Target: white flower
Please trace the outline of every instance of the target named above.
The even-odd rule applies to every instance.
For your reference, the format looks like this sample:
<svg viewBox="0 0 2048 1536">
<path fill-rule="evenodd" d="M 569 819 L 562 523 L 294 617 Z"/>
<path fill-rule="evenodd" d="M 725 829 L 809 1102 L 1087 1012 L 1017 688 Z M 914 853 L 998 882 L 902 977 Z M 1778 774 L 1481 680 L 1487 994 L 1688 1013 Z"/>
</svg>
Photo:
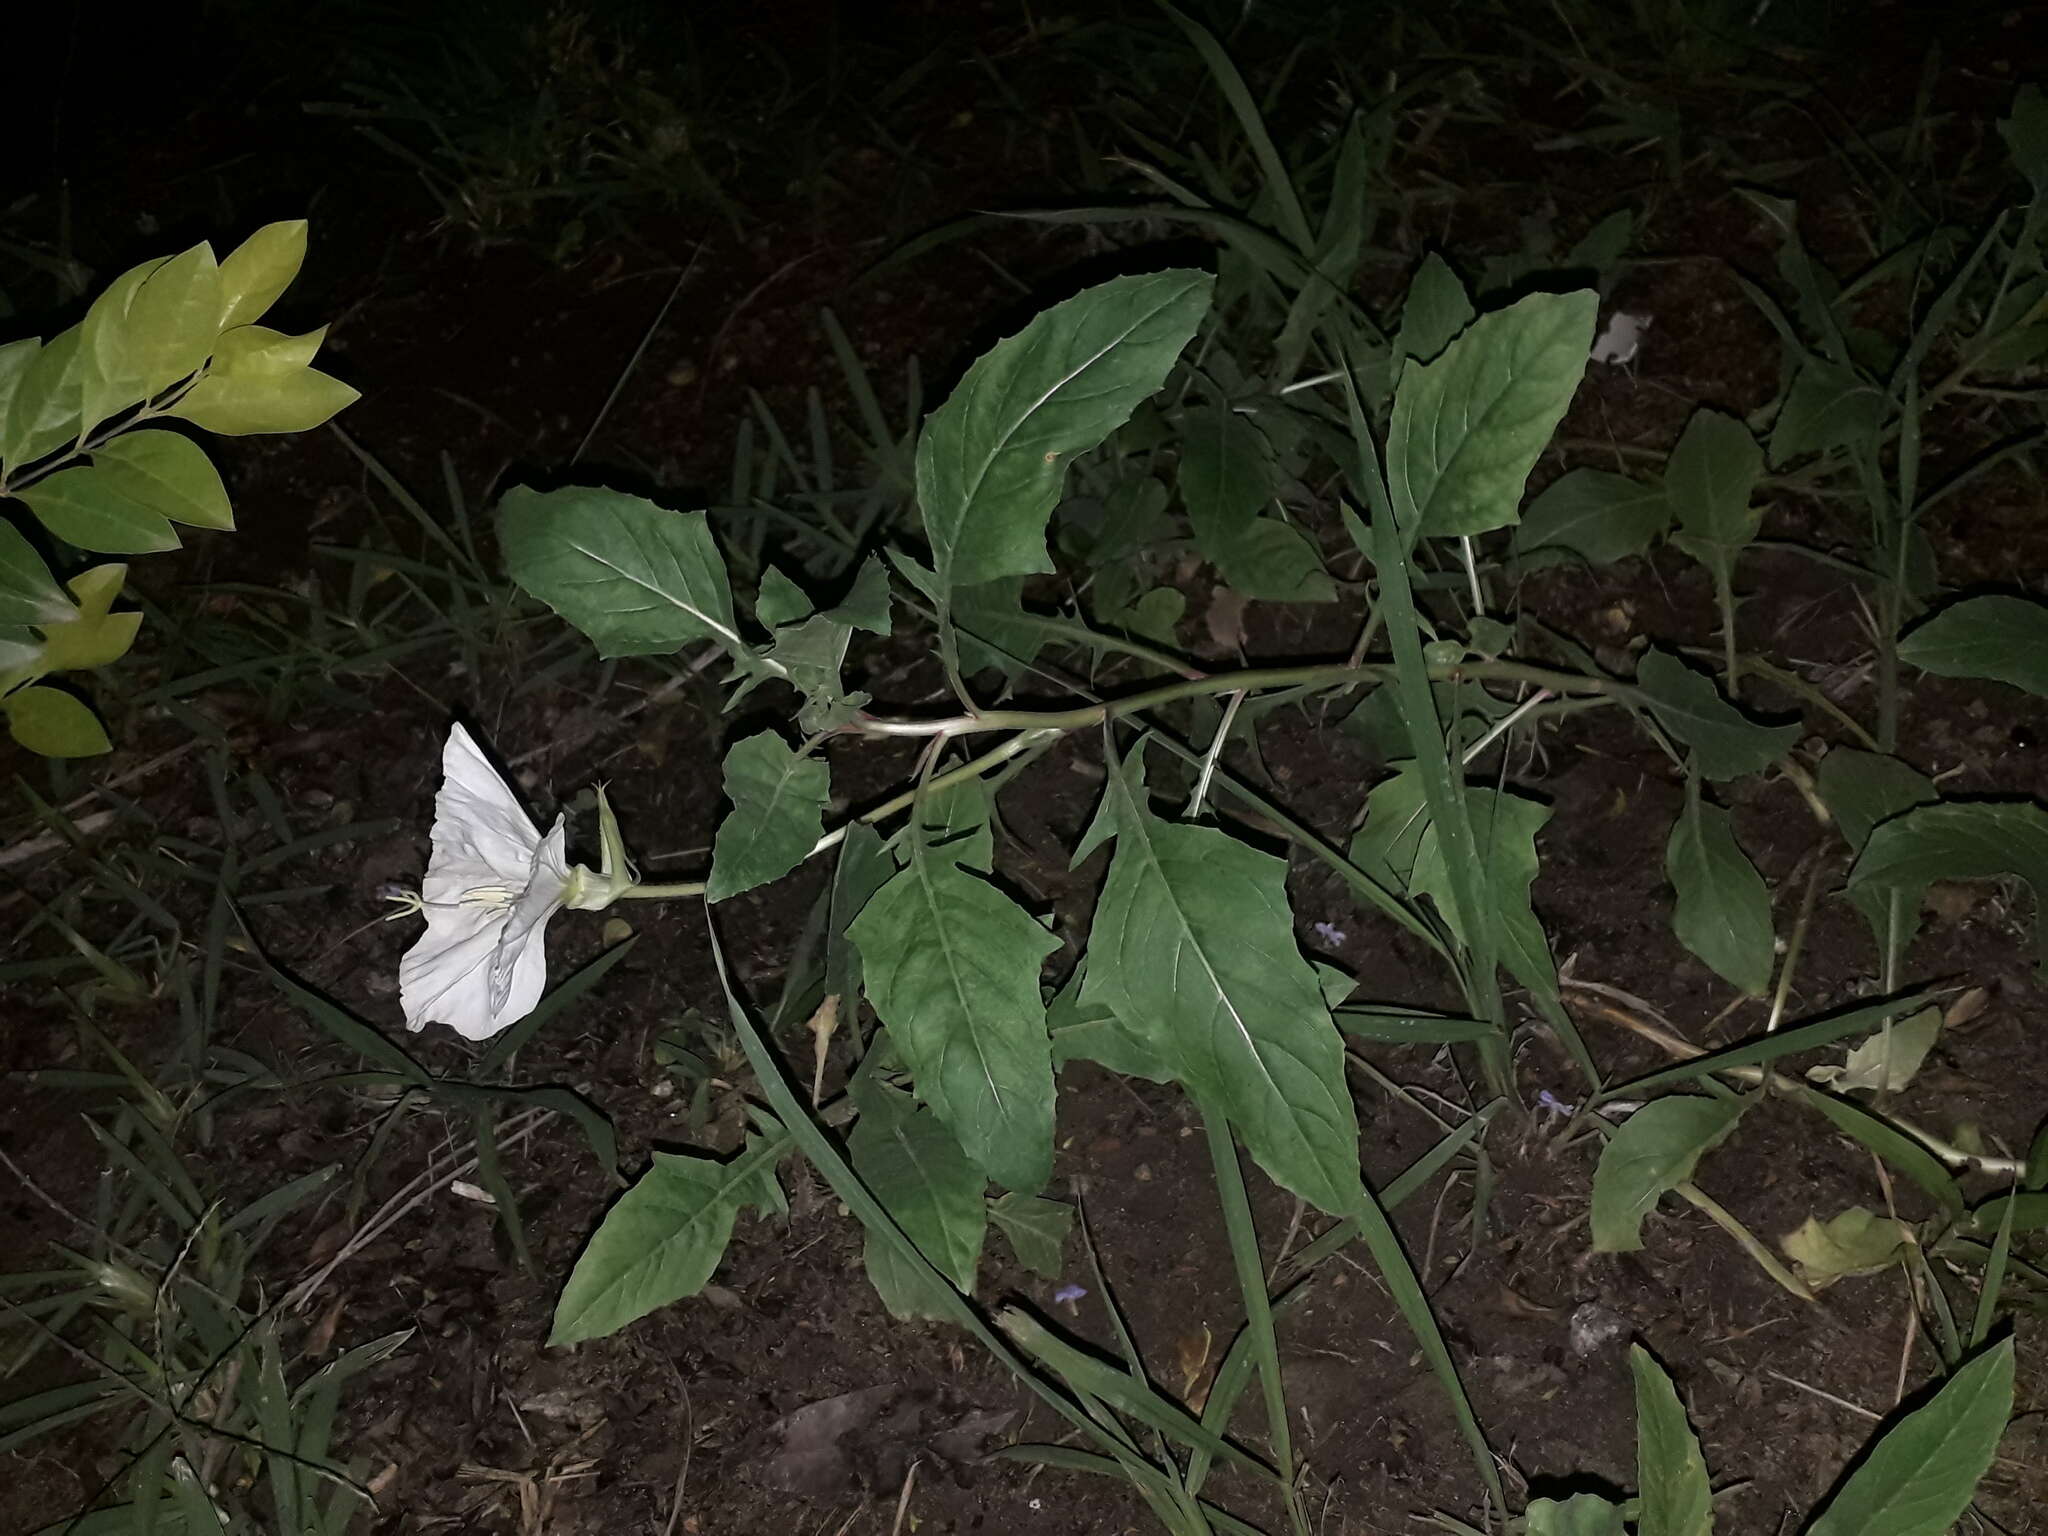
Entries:
<svg viewBox="0 0 2048 1536">
<path fill-rule="evenodd" d="M 431 857 L 418 904 L 428 928 L 402 958 L 400 996 L 408 1029 L 419 1031 L 428 1022 L 443 1022 L 472 1041 L 492 1037 L 531 1011 L 543 993 L 546 979 L 545 928 L 553 914 L 582 894 L 582 872 L 566 864 L 564 818 L 559 817 L 544 836 L 462 726 L 452 726 L 443 754 L 443 782 L 436 799 Z"/>
</svg>

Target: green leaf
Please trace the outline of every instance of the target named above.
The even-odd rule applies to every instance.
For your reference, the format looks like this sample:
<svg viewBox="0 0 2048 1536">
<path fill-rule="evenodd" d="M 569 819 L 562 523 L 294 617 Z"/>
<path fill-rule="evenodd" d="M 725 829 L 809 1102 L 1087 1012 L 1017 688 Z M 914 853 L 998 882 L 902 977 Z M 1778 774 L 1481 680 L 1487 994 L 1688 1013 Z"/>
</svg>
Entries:
<svg viewBox="0 0 2048 1536">
<path fill-rule="evenodd" d="M 759 623 L 772 630 L 801 621 L 813 612 L 813 605 L 808 595 L 789 577 L 778 568 L 770 566 L 762 574 L 754 607 L 754 616 Z"/>
<path fill-rule="evenodd" d="M 1986 678 L 2016 686 L 2039 696 L 2048 696 L 2048 605 L 2013 596 L 1991 595 L 1968 599 L 1949 606 L 1904 636 L 1897 647 L 1900 661 L 1944 677 Z"/>
<path fill-rule="evenodd" d="M 1563 1501 L 1540 1498 L 1531 1501 L 1526 1510 L 1523 1529 L 1526 1536 L 1624 1536 L 1624 1519 L 1621 1507 L 1597 1495 L 1580 1492 Z"/>
<path fill-rule="evenodd" d="M 500 544 L 512 580 L 590 637 L 603 658 L 671 653 L 692 640 L 715 639 L 738 657 L 745 649 L 735 625 L 727 573 L 704 513 L 674 513 L 640 497 L 593 487 L 567 487 L 545 493 L 517 486 L 500 503 Z"/>
<path fill-rule="evenodd" d="M 154 395 L 194 373 L 206 361 L 220 333 L 221 290 L 217 265 L 211 247 L 203 242 L 153 266 L 139 286 L 115 306 L 96 302 L 86 319 L 86 339 L 104 395 L 101 410 L 88 409 L 87 417 L 100 417 Z"/>
<path fill-rule="evenodd" d="M 823 812 L 830 796 L 829 767 L 821 758 L 801 756 L 771 729 L 739 741 L 729 749 L 723 764 L 723 786 L 733 807 L 717 830 L 705 900 L 715 903 L 777 879 L 802 863 L 821 837 Z"/>
<path fill-rule="evenodd" d="M 1551 816 L 1551 807 L 1514 794 L 1468 785 L 1465 796 L 1480 855 L 1480 888 L 1493 911 L 1502 962 L 1522 984 L 1536 991 L 1554 991 L 1557 977 L 1547 938 L 1533 910 L 1530 891 L 1541 864 L 1534 841 Z M 1434 821 L 1430 821 L 1420 837 L 1409 888 L 1433 900 L 1462 943 L 1471 943 L 1466 917 L 1457 906 L 1454 886 Z"/>
<path fill-rule="evenodd" d="M 1396 519 L 1406 535 L 1470 535 L 1514 523 L 1529 471 L 1566 411 L 1584 373 L 1597 312 L 1598 296 L 1591 290 L 1567 294 L 1531 294 L 1508 308 L 1481 316 L 1432 363 L 1405 369 L 1397 389 L 1386 449 L 1388 478 Z"/>
<path fill-rule="evenodd" d="M 1792 1261 L 1799 1278 L 1813 1290 L 1821 1290 L 1843 1278 L 1880 1273 L 1896 1265 L 1913 1241 L 1911 1229 L 1896 1218 L 1878 1215 L 1862 1207 L 1850 1207 L 1824 1223 L 1809 1215 L 1800 1228 L 1781 1239 L 1781 1247 Z"/>
<path fill-rule="evenodd" d="M 259 228 L 219 264 L 219 296 L 222 303 L 216 328 L 223 331 L 258 321 L 297 276 L 307 248 L 307 220 L 302 219 L 272 223 Z"/>
<path fill-rule="evenodd" d="M 1801 365 L 1771 430 L 1770 463 L 1780 467 L 1809 453 L 1820 453 L 1872 440 L 1883 426 L 1887 410 L 1886 394 L 1850 368 L 1818 357 L 1808 357 Z"/>
<path fill-rule="evenodd" d="M 111 613 L 111 606 L 125 583 L 126 565 L 110 564 L 88 568 L 66 583 L 78 604 L 63 622 L 43 626 L 43 646 L 39 664 L 42 671 L 86 670 L 105 666 L 125 655 L 132 645 L 144 616 L 138 611 Z"/>
<path fill-rule="evenodd" d="M 860 1116 L 847 1140 L 854 1170 L 889 1216 L 935 1269 L 961 1293 L 972 1294 L 986 1227 L 985 1179 L 944 1124 L 929 1111 L 916 1108 L 905 1095 L 877 1084 L 868 1086 L 859 1096 Z M 930 1276 L 919 1274 L 868 1226 L 863 1250 L 868 1273 L 887 1309 L 894 1317 L 946 1319 L 944 1302 L 929 1295 Z"/>
<path fill-rule="evenodd" d="M 1693 750 L 1699 771 L 1709 780 L 1724 781 L 1762 770 L 1787 753 L 1800 737 L 1798 722 L 1766 727 L 1750 719 L 1724 698 L 1711 679 L 1664 650 L 1651 650 L 1638 665 L 1636 683 L 1639 696 L 1672 737 Z"/>
<path fill-rule="evenodd" d="M 2048 811 L 2031 802 L 1987 801 L 1919 806 L 1875 827 L 1849 876 L 1848 890 L 1899 891 L 1913 910 L 1934 881 L 2016 876 L 2031 886 L 2036 898 L 2036 938 L 2044 965 L 2048 965 L 2048 923 L 2044 923 L 2039 903 L 2048 891 Z"/>
<path fill-rule="evenodd" d="M 789 1148 L 786 1136 L 771 1139 L 751 1138 L 739 1156 L 726 1161 L 654 1151 L 650 1168 L 610 1209 L 575 1264 L 556 1306 L 549 1346 L 563 1346 L 603 1336 L 671 1302 L 696 1293 L 708 1281 L 724 1253 L 738 1212 L 749 1206 L 773 1208 L 781 1202 L 774 1185 L 774 1164 Z"/>
<path fill-rule="evenodd" d="M 1695 412 L 1666 464 L 1664 487 L 1689 550 L 1705 563 L 1713 563 L 1695 545 L 1728 558 L 1754 538 L 1761 516 L 1751 508 L 1751 497 L 1763 467 L 1763 453 L 1749 429 L 1738 419 L 1705 407 Z"/>
<path fill-rule="evenodd" d="M 870 555 L 862 565 L 845 597 L 827 616 L 837 622 L 884 637 L 892 633 L 890 589 L 886 564 L 878 555 Z"/>
<path fill-rule="evenodd" d="M 1940 797 L 1931 780 L 1899 758 L 1837 745 L 1829 750 L 1816 775 L 1816 789 L 1853 853 L 1861 853 L 1873 829 L 1880 823 L 1920 805 L 1935 803 Z"/>
<path fill-rule="evenodd" d="M 1106 809 L 1114 818 L 1116 850 L 1096 911 L 1081 1002 L 1106 1006 L 1196 1097 L 1222 1106 L 1249 1151 L 1273 1179 L 1327 1212 L 1350 1215 L 1361 1199 L 1354 1107 L 1345 1081 L 1342 1046 L 1314 970 L 1296 946 L 1285 890 L 1286 864 L 1211 827 L 1166 823 L 1152 815 L 1129 763 L 1111 770 Z"/>
<path fill-rule="evenodd" d="M 1669 528 L 1672 510 L 1661 485 L 1634 480 L 1622 475 L 1586 468 L 1571 469 L 1532 500 L 1513 536 L 1512 549 L 1519 562 L 1532 566 L 1554 563 L 1570 552 L 1593 564 L 1608 564 L 1643 553 Z"/>
<path fill-rule="evenodd" d="M 16 493 L 53 535 L 88 551 L 131 554 L 160 552 L 180 547 L 180 541 L 170 522 L 160 513 L 135 499 L 119 476 L 95 464 L 61 470 Z"/>
<path fill-rule="evenodd" d="M 2013 1409 L 2014 1348 L 2009 1338 L 1978 1356 L 1957 1371 L 1933 1398 L 1890 1428 L 1809 1528 L 1809 1536 L 1942 1536 L 1967 1508 L 1978 1481 L 1990 1465 Z"/>
<path fill-rule="evenodd" d="M 916 834 L 899 849 L 898 864 L 908 864 L 920 843 L 941 857 L 964 868 L 987 874 L 994 869 L 994 837 L 990 796 L 986 780 L 976 777 L 920 795 L 911 810 Z"/>
<path fill-rule="evenodd" d="M 1045 1278 L 1057 1280 L 1062 1270 L 1062 1248 L 1074 1221 L 1074 1208 L 1066 1203 L 1012 1191 L 989 1204 L 989 1215 L 1008 1240 L 1020 1263 Z"/>
<path fill-rule="evenodd" d="M 221 530 L 234 528 L 232 509 L 220 475 L 200 446 L 182 435 L 167 430 L 149 429 L 126 432 L 93 452 L 93 463 L 108 483 L 132 501 L 178 523 Z"/>
<path fill-rule="evenodd" d="M 1271 443 L 1250 419 L 1224 406 L 1191 410 L 1185 415 L 1178 481 L 1197 545 L 1231 588 L 1249 599 L 1284 601 L 1328 601 L 1336 592 L 1314 547 L 1299 531 L 1259 512 L 1276 495 L 1278 474 Z"/>
<path fill-rule="evenodd" d="M 1412 279 L 1404 304 L 1394 350 L 1398 358 L 1426 364 L 1437 357 L 1473 322 L 1475 312 L 1464 286 L 1451 267 L 1433 250 L 1425 255 Z"/>
<path fill-rule="evenodd" d="M 918 1094 L 949 1128 L 974 1163 L 1007 1188 L 1032 1192 L 1051 1175 L 1054 1096 L 1049 1040 L 1038 978 L 1043 959 L 1060 941 L 995 887 L 918 841 L 910 863 L 867 902 L 850 933 L 860 952 L 869 997 L 913 1077 Z"/>
<path fill-rule="evenodd" d="M 75 609 L 26 537 L 9 522 L 0 518 L 0 626 L 61 624 Z"/>
<path fill-rule="evenodd" d="M 1048 1006 L 1047 1021 L 1052 1043 L 1052 1059 L 1056 1069 L 1076 1060 L 1091 1061 L 1111 1071 L 1163 1084 L 1174 1080 L 1174 1069 L 1163 1057 L 1135 1035 L 1100 1001 L 1084 1004 L 1081 996 L 1085 972 L 1085 962 L 1059 991 Z"/>
<path fill-rule="evenodd" d="M 1208 309 L 1214 280 L 1198 271 L 1174 270 L 1110 280 L 1051 308 L 977 360 L 945 403 L 928 418 L 915 451 L 918 498 L 942 589 L 1050 570 L 1043 542 L 1046 522 L 1061 493 L 1070 460 L 1096 447 L 1157 389 Z"/>
<path fill-rule="evenodd" d="M 1636 1405 L 1640 1502 L 1637 1536 L 1709 1536 L 1713 1528 L 1713 1502 L 1708 1472 L 1700 1448 L 1674 1386 L 1654 1358 L 1638 1344 L 1629 1350 Z"/>
<path fill-rule="evenodd" d="M 1727 981 L 1752 996 L 1761 995 L 1770 983 L 1774 954 L 1774 935 L 1769 890 L 1733 837 L 1728 811 L 1705 803 L 1691 793 L 1667 842 L 1665 868 L 1677 894 L 1671 926 L 1683 945 Z"/>
<path fill-rule="evenodd" d="M 1690 1178 L 1701 1156 L 1733 1132 L 1748 1100 L 1673 1095 L 1654 1101 L 1635 1112 L 1618 1127 L 1603 1150 L 1594 1178 L 1591 1212 L 1592 1245 L 1597 1252 L 1636 1251 L 1642 1247 L 1640 1224 L 1662 1195 Z"/>
<path fill-rule="evenodd" d="M 2032 185 L 2036 199 L 2048 198 L 2048 99 L 2037 84 L 2027 83 L 2016 92 L 2010 114 L 1997 125 L 2015 166 Z"/>
<path fill-rule="evenodd" d="M 870 826 L 856 822 L 849 826 L 841 843 L 830 893 L 829 921 L 826 932 L 825 993 L 839 998 L 849 1017 L 863 984 L 859 953 L 847 933 L 874 893 L 893 875 L 895 867 L 879 834 Z"/>
<path fill-rule="evenodd" d="M 1170 498 L 1164 483 L 1148 475 L 1121 480 L 1104 497 L 1101 528 L 1088 552 L 1089 564 L 1098 567 L 1133 557 L 1172 536 L 1172 526 L 1166 510 Z"/>
<path fill-rule="evenodd" d="M 4 453 L 6 437 L 5 426 L 15 397 L 29 368 L 41 351 L 41 341 L 34 337 L 26 337 L 0 345 L 0 453 Z"/>
<path fill-rule="evenodd" d="M 176 399 L 168 412 L 216 434 L 227 435 L 297 432 L 319 426 L 360 397 L 354 389 L 309 366 L 327 328 L 293 338 L 257 325 L 244 325 L 222 333 L 206 375 Z"/>
<path fill-rule="evenodd" d="M 0 708 L 5 710 L 11 735 L 22 746 L 45 757 L 70 758 L 100 755 L 113 750 L 104 729 L 88 706 L 71 694 L 52 687 L 29 686 L 0 699 Z"/>
<path fill-rule="evenodd" d="M 82 326 L 74 326 L 44 344 L 24 366 L 9 404 L 4 430 L 0 430 L 0 461 L 17 468 L 44 456 L 82 436 Z"/>
</svg>

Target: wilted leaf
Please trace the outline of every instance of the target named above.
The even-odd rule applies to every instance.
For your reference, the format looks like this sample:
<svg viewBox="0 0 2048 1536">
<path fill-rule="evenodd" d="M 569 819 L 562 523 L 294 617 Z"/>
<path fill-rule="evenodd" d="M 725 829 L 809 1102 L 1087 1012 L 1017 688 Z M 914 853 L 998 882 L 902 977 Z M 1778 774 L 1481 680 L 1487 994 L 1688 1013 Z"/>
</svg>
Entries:
<svg viewBox="0 0 2048 1536">
<path fill-rule="evenodd" d="M 1912 1241 L 1912 1228 L 1892 1217 L 1878 1215 L 1862 1207 L 1850 1207 L 1824 1223 L 1810 1215 L 1798 1229 L 1786 1235 L 1780 1242 L 1802 1281 L 1816 1292 L 1846 1277 L 1877 1273 L 1896 1265 Z"/>
<path fill-rule="evenodd" d="M 1879 1030 L 1848 1052 L 1844 1065 L 1817 1065 L 1807 1071 L 1808 1078 L 1840 1094 L 1860 1090 L 1896 1094 L 1910 1085 L 1938 1037 L 1944 1022 L 1940 1008 L 1928 1007 Z"/>
<path fill-rule="evenodd" d="M 1657 1099 L 1634 1113 L 1618 1127 L 1603 1150 L 1594 1178 L 1591 1214 L 1593 1245 L 1596 1252 L 1635 1251 L 1641 1247 L 1641 1222 L 1664 1194 L 1690 1178 L 1701 1156 L 1731 1134 L 1747 1106 L 1748 1100 L 1684 1095 Z"/>
</svg>

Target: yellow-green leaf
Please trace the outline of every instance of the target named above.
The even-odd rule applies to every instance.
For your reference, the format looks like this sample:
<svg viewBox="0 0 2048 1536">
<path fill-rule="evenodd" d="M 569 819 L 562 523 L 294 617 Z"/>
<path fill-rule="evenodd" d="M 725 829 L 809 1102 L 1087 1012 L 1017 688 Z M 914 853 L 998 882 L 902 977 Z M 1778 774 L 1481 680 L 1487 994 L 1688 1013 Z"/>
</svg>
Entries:
<svg viewBox="0 0 2048 1536">
<path fill-rule="evenodd" d="M 87 670 L 110 664 L 130 650 L 143 617 L 139 611 L 111 613 L 111 604 L 124 587 L 126 564 L 109 564 L 93 567 L 72 578 L 68 584 L 79 605 L 69 620 L 42 626 L 44 645 L 38 668 L 42 671 Z"/>
<path fill-rule="evenodd" d="M 128 432 L 94 452 L 94 463 L 113 485 L 131 499 L 173 521 L 187 525 L 226 530 L 233 529 L 233 513 L 220 475 L 199 444 L 173 431 L 154 429 Z"/>
<path fill-rule="evenodd" d="M 12 468 L 27 465 L 78 437 L 83 406 L 80 383 L 82 327 L 74 326 L 43 345 L 24 366 L 10 400 L 4 428 L 0 428 L 0 459 Z"/>
<path fill-rule="evenodd" d="M 218 265 L 221 307 L 217 324 L 222 331 L 259 320 L 296 277 L 307 247 L 307 220 L 301 219 L 268 224 L 257 230 Z"/>
<path fill-rule="evenodd" d="M 203 242 L 161 264 L 140 287 L 127 309 L 125 324 L 128 363 L 145 399 L 193 373 L 206 361 L 219 334 L 218 317 L 221 305 L 219 273 L 211 247 Z"/>
<path fill-rule="evenodd" d="M 17 493 L 52 534 L 84 550 L 114 553 L 154 553 L 180 547 L 180 541 L 167 518 L 133 498 L 115 479 L 94 465 L 63 470 Z"/>
<path fill-rule="evenodd" d="M 1793 1262 L 1800 1279 L 1817 1291 L 1846 1277 L 1879 1273 L 1897 1264 L 1912 1238 L 1911 1229 L 1893 1217 L 1879 1216 L 1863 1207 L 1851 1207 L 1824 1223 L 1811 1216 L 1781 1240 L 1781 1246 Z"/>
<path fill-rule="evenodd" d="M 133 267 L 112 281 L 92 303 L 82 323 L 77 374 L 84 431 L 88 430 L 116 412 L 141 400 L 145 392 L 131 354 L 128 313 L 141 288 L 169 258 L 157 258 Z"/>
<path fill-rule="evenodd" d="M 322 424 L 359 397 L 354 389 L 308 366 L 325 335 L 325 328 L 293 337 L 250 324 L 223 333 L 208 373 L 180 398 L 170 412 L 221 436 L 304 431 Z"/>
<path fill-rule="evenodd" d="M 112 749 L 105 731 L 89 707 L 73 695 L 53 687 L 30 686 L 8 696 L 0 704 L 6 714 L 11 734 L 20 745 L 43 756 L 67 758 L 101 755 Z"/>
</svg>

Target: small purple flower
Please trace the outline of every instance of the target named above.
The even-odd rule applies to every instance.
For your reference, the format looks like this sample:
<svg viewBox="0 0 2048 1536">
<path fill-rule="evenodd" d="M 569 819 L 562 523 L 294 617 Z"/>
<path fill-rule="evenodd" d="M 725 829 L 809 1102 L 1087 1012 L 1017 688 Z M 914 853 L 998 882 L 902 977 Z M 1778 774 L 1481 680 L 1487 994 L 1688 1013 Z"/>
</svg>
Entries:
<svg viewBox="0 0 2048 1536">
<path fill-rule="evenodd" d="M 1559 1098 L 1550 1089 L 1541 1089 L 1536 1097 L 1540 1108 L 1559 1118 L 1568 1117 L 1576 1113 L 1576 1106 Z"/>
<path fill-rule="evenodd" d="M 1346 942 L 1347 936 L 1345 931 L 1326 921 L 1318 921 L 1312 925 L 1312 930 L 1319 940 L 1333 948 L 1341 946 Z"/>
<path fill-rule="evenodd" d="M 1086 1288 L 1075 1284 L 1062 1284 L 1053 1292 L 1053 1301 L 1057 1304 L 1073 1305 L 1087 1296 L 1088 1292 Z"/>
</svg>

